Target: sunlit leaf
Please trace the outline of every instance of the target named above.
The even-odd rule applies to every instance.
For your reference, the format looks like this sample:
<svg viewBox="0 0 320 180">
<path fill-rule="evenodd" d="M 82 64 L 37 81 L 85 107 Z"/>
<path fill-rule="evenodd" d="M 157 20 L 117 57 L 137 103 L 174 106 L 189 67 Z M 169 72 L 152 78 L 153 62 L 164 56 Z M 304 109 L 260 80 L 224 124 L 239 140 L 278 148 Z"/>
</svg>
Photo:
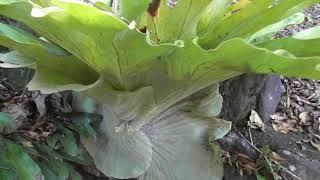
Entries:
<svg viewBox="0 0 320 180">
<path fill-rule="evenodd" d="M 197 35 L 201 37 L 206 34 L 208 30 L 214 28 L 214 27 L 223 17 L 226 13 L 228 8 L 229 7 L 232 0 L 215 0 L 213 1 L 212 1 L 203 14 L 197 25 Z"/>
<path fill-rule="evenodd" d="M 145 12 L 152 0 L 141 0 L 137 1 L 127 0 L 121 0 L 121 15 L 130 21 L 135 19 L 139 17 Z"/>
<path fill-rule="evenodd" d="M 12 52 L 0 55 L 0 60 L 4 62 L 29 67 L 36 63 L 37 69 L 36 74 L 29 85 L 29 89 L 42 89 L 43 93 L 52 93 L 61 90 L 72 89 L 77 90 L 84 89 L 97 80 L 97 74 L 90 68 L 79 60 L 62 49 L 48 42 L 38 39 L 29 33 L 25 32 L 14 27 L 3 24 L 0 23 L 0 43 L 8 47 L 16 49 L 18 52 Z M 77 72 L 85 72 L 85 76 L 79 76 Z M 64 70 L 68 67 L 68 71 Z M 19 53 L 23 54 L 23 56 Z"/>
<path fill-rule="evenodd" d="M 304 40 L 315 39 L 319 39 L 320 37 L 320 27 L 318 26 L 315 27 L 301 31 L 293 35 L 294 38 L 297 39 Z"/>
<path fill-rule="evenodd" d="M 223 20 L 219 21 L 217 25 L 210 29 L 206 35 L 200 39 L 200 44 L 208 49 L 217 47 L 221 43 L 230 39 L 239 37 L 244 38 L 249 35 L 269 25 L 277 22 L 285 18 L 288 16 L 298 12 L 304 8 L 316 3 L 316 0 L 308 0 L 304 1 L 296 0 L 285 0 L 278 3 L 274 5 L 274 0 L 262 0 L 260 1 L 253 1 L 243 8 L 236 12 L 230 15 L 225 17 Z"/>
<path fill-rule="evenodd" d="M 297 13 L 281 21 L 274 24 L 268 26 L 257 32 L 248 38 L 248 42 L 253 43 L 258 43 L 266 41 L 272 39 L 274 35 L 278 32 L 283 28 L 289 25 L 295 24 L 299 24 L 303 22 L 305 18 L 304 14 L 302 13 Z"/>
<path fill-rule="evenodd" d="M 169 42 L 180 39 L 188 39 L 195 35 L 196 31 L 197 23 L 200 18 L 202 13 L 210 2 L 210 0 L 196 0 L 198 1 L 188 0 L 179 1 L 173 0 L 166 1 L 154 1 L 148 11 L 149 15 L 148 21 L 148 28 L 151 32 L 153 40 L 160 42 Z"/>
</svg>

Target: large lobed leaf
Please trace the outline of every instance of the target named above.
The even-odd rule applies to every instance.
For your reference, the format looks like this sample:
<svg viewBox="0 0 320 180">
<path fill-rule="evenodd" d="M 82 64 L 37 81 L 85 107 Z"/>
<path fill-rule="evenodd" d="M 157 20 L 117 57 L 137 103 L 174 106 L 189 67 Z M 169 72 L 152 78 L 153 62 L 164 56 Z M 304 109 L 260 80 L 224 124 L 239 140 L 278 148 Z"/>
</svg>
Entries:
<svg viewBox="0 0 320 180">
<path fill-rule="evenodd" d="M 77 111 L 85 111 L 89 113 L 95 113 L 102 114 L 104 119 L 98 127 L 96 136 L 91 138 L 81 138 L 82 142 L 93 157 L 98 168 L 108 175 L 120 178 L 137 177 L 148 180 L 155 179 L 193 179 L 197 177 L 201 177 L 201 179 L 221 179 L 222 175 L 221 167 L 221 155 L 215 147 L 215 154 L 210 150 L 209 141 L 209 137 L 213 140 L 220 138 L 228 132 L 231 124 L 225 121 L 212 118 L 218 114 L 222 104 L 221 97 L 218 93 L 218 89 L 216 85 L 209 93 L 198 97 L 193 98 L 198 100 L 188 100 L 178 105 L 173 106 L 166 110 L 160 109 L 155 106 L 151 109 L 147 106 L 154 103 L 140 104 L 143 102 L 150 102 L 143 99 L 152 99 L 152 89 L 145 88 L 129 94 L 118 92 L 109 93 L 110 100 L 114 102 L 114 107 L 110 106 L 102 106 L 96 103 L 96 101 L 78 93 L 74 95 L 73 106 Z M 152 111 L 152 115 L 151 120 L 145 121 L 138 123 L 141 118 L 135 119 L 137 115 L 144 115 Z M 206 109 L 206 107 L 216 107 L 213 109 Z M 101 159 L 102 156 L 109 157 L 105 159 Z M 140 113 L 143 109 L 144 113 Z M 157 109 L 157 112 L 152 110 Z"/>
<path fill-rule="evenodd" d="M 218 48 L 214 50 L 206 51 L 190 40 L 186 40 L 184 48 L 181 43 L 174 45 L 175 44 L 152 45 L 143 34 L 129 29 L 125 23 L 110 14 L 91 7 L 84 4 L 53 1 L 59 7 L 52 10 L 39 16 L 33 17 L 29 15 L 36 10 L 31 10 L 31 5 L 22 0 L 14 3 L 3 3 L 2 9 L 1 13 L 22 21 L 43 35 L 50 40 L 57 43 L 76 55 L 80 59 L 88 64 L 97 71 L 110 83 L 118 89 L 131 90 L 152 83 L 154 76 L 158 76 L 159 71 L 169 71 L 170 79 L 188 80 L 196 78 L 198 82 L 198 74 L 202 74 L 207 71 L 209 72 L 206 78 L 214 78 L 220 80 L 220 78 L 229 74 L 237 75 L 242 72 L 270 73 L 287 73 L 284 75 L 299 76 L 303 76 L 303 72 L 295 72 L 301 68 L 287 72 L 283 69 L 294 66 L 300 62 L 288 61 L 285 62 L 285 67 L 274 68 L 278 62 L 266 60 L 262 62 L 245 60 L 247 56 L 252 56 L 251 52 L 261 53 L 262 59 L 284 59 L 277 56 L 271 51 L 263 50 L 245 43 L 240 40 L 231 40 L 220 44 Z M 177 3 L 177 8 L 172 8 L 169 13 L 178 13 L 183 3 Z M 228 50 L 225 48 L 232 45 L 236 46 L 238 45 L 244 47 L 244 51 L 234 48 Z M 278 5 L 273 8 L 296 6 L 297 2 L 282 5 Z M 238 12 L 220 21 L 227 23 L 232 16 L 239 17 Z M 235 57 L 241 57 L 243 60 L 238 61 L 239 66 L 234 68 Z M 83 38 L 76 35 L 83 31 L 84 32 L 88 31 Z M 206 66 L 217 69 L 218 67 L 222 72 L 209 70 Z M 103 47 L 103 53 L 108 52 L 108 55 L 100 54 L 98 49 Z M 315 73 L 304 77 L 311 78 L 317 78 Z M 264 6 L 258 4 L 260 9 L 268 5 L 268 2 L 264 1 Z M 82 16 L 81 11 L 91 14 L 90 16 Z M 103 22 L 98 22 L 92 21 L 88 18 L 99 19 Z M 159 9 L 168 7 L 163 3 Z M 215 27 L 222 27 L 226 28 L 218 23 Z M 94 41 L 95 45 L 90 45 L 89 41 Z M 233 59 L 232 61 L 222 60 L 222 55 L 224 59 Z M 74 45 L 70 45 L 76 41 L 81 41 Z M 146 80 L 145 74 L 150 74 L 150 70 L 152 75 L 148 75 Z M 212 33 L 207 32 L 207 36 L 211 36 Z M 114 22 L 119 25 L 111 26 Z M 41 13 L 44 9 L 37 9 Z M 49 26 L 56 31 L 48 29 Z M 160 61 L 155 58 L 162 57 Z M 98 80 L 95 78 L 91 78 L 93 81 Z M 82 64 L 80 62 L 71 64 Z M 202 37 L 198 41 L 202 42 Z M 57 23 L 59 19 L 59 28 Z M 191 1 L 189 4 L 194 5 Z M 108 48 L 114 49 L 109 51 Z M 256 7 L 255 3 L 251 3 Z M 100 43 L 102 38 L 104 41 Z M 94 49 L 94 53 L 90 53 Z M 76 74 L 71 71 L 71 74 Z"/>
<path fill-rule="evenodd" d="M 1 44 L 16 50 L 16 51 L 4 54 L 0 54 L 0 60 L 4 62 L 22 66 L 31 67 L 38 66 L 37 70 L 32 82 L 28 85 L 32 89 L 42 89 L 44 93 L 53 93 L 52 89 L 63 91 L 61 90 L 72 89 L 77 90 L 82 89 L 94 83 L 97 79 L 98 75 L 93 70 L 73 56 L 68 53 L 64 50 L 46 41 L 37 38 L 30 34 L 14 27 L 0 23 L 0 38 Z M 25 56 L 23 58 L 21 54 Z"/>
<path fill-rule="evenodd" d="M 297 0 L 284 0 L 280 2 L 275 3 L 275 0 L 240 0 L 240 2 L 244 1 L 248 2 L 223 17 L 214 24 L 209 27 L 206 34 L 200 38 L 200 44 L 208 49 L 217 47 L 221 43 L 230 39 L 238 37 L 245 38 L 251 35 L 255 32 L 269 25 L 277 22 L 309 6 L 319 1 L 315 0 L 307 0 L 303 1 Z"/>
<path fill-rule="evenodd" d="M 124 95 L 124 98 L 116 98 L 114 102 L 118 101 L 117 105 L 119 105 L 118 113 L 113 112 L 108 108 L 98 103 L 92 99 L 81 94 L 74 94 L 73 106 L 76 111 L 101 114 L 103 115 L 103 120 L 96 130 L 96 137 L 82 137 L 81 141 L 85 146 L 88 151 L 93 158 L 97 167 L 104 173 L 110 176 L 123 179 L 127 178 L 136 177 L 144 173 L 150 164 L 152 155 L 151 143 L 147 136 L 142 131 L 132 130 L 127 128 L 129 123 L 123 116 L 135 116 L 137 110 L 142 110 L 137 108 L 133 107 L 138 102 L 127 98 L 131 95 Z M 133 110 L 129 109 L 124 109 L 126 103 L 130 103 Z"/>
</svg>

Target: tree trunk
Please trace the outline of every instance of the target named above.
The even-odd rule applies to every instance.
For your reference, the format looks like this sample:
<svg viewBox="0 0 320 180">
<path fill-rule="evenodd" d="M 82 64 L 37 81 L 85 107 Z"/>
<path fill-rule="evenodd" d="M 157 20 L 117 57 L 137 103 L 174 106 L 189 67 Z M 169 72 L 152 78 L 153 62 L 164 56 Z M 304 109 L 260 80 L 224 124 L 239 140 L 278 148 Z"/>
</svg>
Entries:
<svg viewBox="0 0 320 180">
<path fill-rule="evenodd" d="M 222 83 L 220 87 L 220 92 L 223 97 L 223 106 L 220 115 L 222 118 L 233 122 L 234 125 L 245 123 L 248 119 L 248 116 L 251 110 L 257 111 L 260 116 L 265 122 L 269 120 L 271 114 L 275 112 L 280 101 L 281 95 L 281 81 L 280 76 L 276 75 L 254 75 L 246 74 L 238 77 L 233 78 Z"/>
<path fill-rule="evenodd" d="M 242 121 L 242 120 L 247 119 L 248 114 L 251 110 L 255 108 L 258 96 L 264 84 L 266 77 L 265 75 L 255 75 L 246 74 L 224 81 L 220 86 L 220 92 L 223 97 L 223 106 L 220 115 L 223 119 L 228 120 L 233 122 L 233 125 L 236 125 Z"/>
</svg>

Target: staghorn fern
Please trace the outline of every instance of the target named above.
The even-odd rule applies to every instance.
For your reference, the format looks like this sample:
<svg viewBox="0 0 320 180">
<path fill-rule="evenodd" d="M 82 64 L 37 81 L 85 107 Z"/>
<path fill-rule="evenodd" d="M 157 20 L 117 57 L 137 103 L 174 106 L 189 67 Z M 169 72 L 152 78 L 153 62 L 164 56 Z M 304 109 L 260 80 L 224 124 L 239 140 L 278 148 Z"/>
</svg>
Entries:
<svg viewBox="0 0 320 180">
<path fill-rule="evenodd" d="M 27 67 L 36 69 L 36 73 L 29 85 L 30 90 L 40 90 L 44 93 L 52 93 L 65 90 L 74 90 L 73 110 L 103 115 L 102 123 L 95 124 L 95 132 L 91 135 L 82 135 L 81 140 L 93 159 L 95 164 L 105 175 L 120 178 L 128 178 L 137 177 L 142 180 L 167 179 L 171 180 L 190 179 L 222 179 L 222 164 L 219 149 L 214 140 L 223 137 L 230 129 L 230 123 L 216 118 L 221 108 L 222 99 L 218 92 L 218 83 L 226 79 L 245 73 L 272 73 L 316 79 L 320 79 L 320 51 L 314 48 L 320 45 L 320 31 L 318 27 L 301 32 L 293 37 L 279 40 L 272 38 L 275 32 L 290 24 L 302 23 L 303 18 L 301 14 L 295 14 L 302 9 L 317 2 L 316 0 L 284 0 L 280 1 L 268 0 L 241 0 L 236 3 L 230 0 L 179 0 L 175 1 L 145 0 L 136 1 L 128 0 L 119 1 L 119 8 L 113 8 L 116 12 L 112 12 L 111 7 L 101 1 L 93 3 L 66 0 L 38 1 L 18 0 L 0 0 L 0 14 L 22 22 L 42 36 L 38 38 L 15 27 L 0 24 L 0 44 L 15 50 L 0 56 L 1 66 L 9 68 Z M 206 93 L 194 94 L 207 87 Z M 87 117 L 76 117 L 79 121 Z"/>
</svg>

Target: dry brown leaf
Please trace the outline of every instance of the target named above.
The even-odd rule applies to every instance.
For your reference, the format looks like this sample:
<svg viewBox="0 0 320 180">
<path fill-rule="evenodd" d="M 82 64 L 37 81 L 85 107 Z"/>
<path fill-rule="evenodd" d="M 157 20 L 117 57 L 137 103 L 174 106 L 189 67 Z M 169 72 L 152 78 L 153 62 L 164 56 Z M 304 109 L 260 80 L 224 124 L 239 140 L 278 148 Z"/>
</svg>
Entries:
<svg viewBox="0 0 320 180">
<path fill-rule="evenodd" d="M 270 158 L 276 161 L 285 161 L 285 159 L 283 158 L 278 154 L 274 152 L 271 152 L 269 156 Z"/>
<path fill-rule="evenodd" d="M 250 162 L 252 163 L 244 164 L 241 166 L 247 170 L 253 171 L 256 172 L 258 167 L 258 165 L 254 164 L 256 163 Z"/>
<path fill-rule="evenodd" d="M 30 131 L 29 133 L 28 131 L 28 133 L 30 137 L 30 138 L 35 139 L 39 138 L 40 136 L 38 133 Z"/>
<path fill-rule="evenodd" d="M 306 123 L 311 124 L 309 123 L 308 122 L 312 120 L 312 116 L 311 113 L 307 112 L 303 112 L 299 114 L 299 118 L 302 125 L 303 123 L 303 125 L 308 124 Z"/>
<path fill-rule="evenodd" d="M 52 132 L 44 132 L 40 135 L 43 137 L 47 138 L 51 133 Z"/>
<path fill-rule="evenodd" d="M 275 131 L 286 134 L 287 133 L 290 131 L 286 129 L 286 130 L 280 128 L 282 127 L 277 125 L 279 124 L 272 123 L 272 126 Z"/>
<path fill-rule="evenodd" d="M 309 139 L 305 139 L 303 140 L 302 141 L 302 142 L 307 143 L 311 142 L 310 141 Z"/>
<path fill-rule="evenodd" d="M 242 153 L 237 153 L 237 157 L 240 163 L 242 163 L 242 165 L 246 164 L 250 164 L 250 166 L 254 167 L 258 166 L 254 163 L 253 164 L 253 160 L 249 157 L 246 155 Z"/>
<path fill-rule="evenodd" d="M 237 158 L 240 171 L 240 174 L 242 169 L 242 171 L 245 170 L 251 172 L 256 172 L 259 166 L 260 165 L 258 165 L 251 159 L 246 155 L 241 153 L 237 153 Z"/>
<path fill-rule="evenodd" d="M 255 129 L 259 129 L 263 131 L 265 131 L 265 125 L 259 116 L 256 111 L 252 110 L 251 109 L 251 114 L 249 118 L 248 125 L 251 128 Z"/>
<path fill-rule="evenodd" d="M 286 134 L 290 131 L 296 132 L 297 130 L 298 129 L 294 128 L 295 124 L 294 122 L 286 123 L 288 122 L 283 122 L 279 123 L 272 123 L 272 126 L 275 131 Z"/>
<path fill-rule="evenodd" d="M 237 153 L 238 158 L 249 159 L 251 161 L 252 161 L 248 156 L 242 153 Z"/>
<path fill-rule="evenodd" d="M 278 122 L 286 119 L 288 118 L 284 115 L 286 114 L 281 113 L 277 113 L 279 112 L 275 113 L 271 115 L 270 116 L 271 119 L 277 121 Z"/>
</svg>

